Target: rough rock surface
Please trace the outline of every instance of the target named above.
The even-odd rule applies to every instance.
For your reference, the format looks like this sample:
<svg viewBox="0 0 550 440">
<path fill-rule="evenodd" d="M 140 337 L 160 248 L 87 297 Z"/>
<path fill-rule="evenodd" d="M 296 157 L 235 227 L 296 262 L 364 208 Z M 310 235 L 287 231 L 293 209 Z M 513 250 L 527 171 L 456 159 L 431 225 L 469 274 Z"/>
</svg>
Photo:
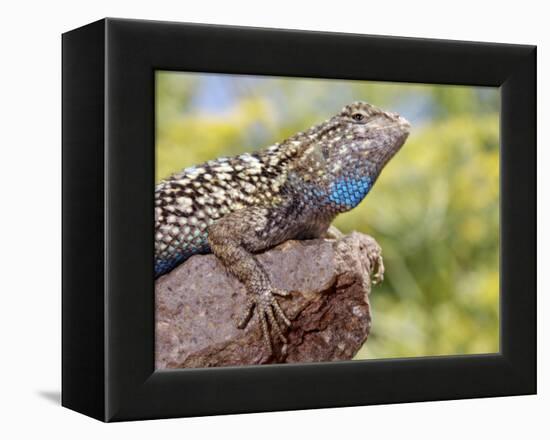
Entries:
<svg viewBox="0 0 550 440">
<path fill-rule="evenodd" d="M 352 233 L 337 240 L 321 239 L 302 241 L 289 241 L 258 256 L 259 261 L 266 269 L 274 286 L 293 292 L 289 298 L 279 298 L 279 302 L 286 315 L 293 321 L 287 333 L 288 343 L 285 347 L 277 340 L 272 354 L 265 348 L 256 315 L 252 319 L 245 330 L 240 330 L 235 326 L 245 309 L 246 292 L 242 284 L 228 273 L 214 255 L 196 255 L 156 282 L 156 367 L 160 369 L 173 368 L 328 361 L 351 359 L 367 339 L 371 324 L 369 297 L 372 277 L 383 272 L 379 246 L 371 237 L 358 233 Z"/>
</svg>

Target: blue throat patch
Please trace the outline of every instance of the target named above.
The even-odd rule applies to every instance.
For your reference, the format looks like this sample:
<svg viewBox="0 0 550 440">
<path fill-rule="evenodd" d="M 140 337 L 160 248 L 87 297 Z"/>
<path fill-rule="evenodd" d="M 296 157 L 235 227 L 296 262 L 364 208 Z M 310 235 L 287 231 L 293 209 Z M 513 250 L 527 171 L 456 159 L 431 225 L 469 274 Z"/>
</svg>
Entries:
<svg viewBox="0 0 550 440">
<path fill-rule="evenodd" d="M 358 205 L 367 194 L 372 186 L 372 182 L 370 178 L 366 176 L 358 178 L 342 177 L 330 185 L 329 200 L 346 209 L 350 209 Z"/>
</svg>

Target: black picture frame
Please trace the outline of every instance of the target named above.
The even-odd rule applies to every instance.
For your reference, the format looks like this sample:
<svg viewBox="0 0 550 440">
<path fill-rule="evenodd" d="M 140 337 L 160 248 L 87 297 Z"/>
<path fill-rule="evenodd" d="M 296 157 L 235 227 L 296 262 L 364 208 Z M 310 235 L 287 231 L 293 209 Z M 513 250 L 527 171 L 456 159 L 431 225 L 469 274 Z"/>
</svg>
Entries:
<svg viewBox="0 0 550 440">
<path fill-rule="evenodd" d="M 536 46 L 404 38 L 115 19 L 105 19 L 63 34 L 63 146 L 62 405 L 104 421 L 113 421 L 220 414 L 528 394 L 536 393 Z M 498 86 L 501 91 L 501 236 L 500 353 L 487 355 L 450 356 L 288 365 L 278 365 L 154 371 L 153 193 L 154 181 L 154 73 L 156 69 L 193 72 L 209 72 L 486 86 Z"/>
</svg>

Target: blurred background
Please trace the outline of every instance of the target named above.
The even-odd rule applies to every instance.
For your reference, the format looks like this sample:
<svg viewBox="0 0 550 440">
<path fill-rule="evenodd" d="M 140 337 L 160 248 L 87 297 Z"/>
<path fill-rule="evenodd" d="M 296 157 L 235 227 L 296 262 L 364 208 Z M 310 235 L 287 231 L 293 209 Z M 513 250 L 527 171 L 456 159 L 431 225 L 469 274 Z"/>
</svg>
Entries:
<svg viewBox="0 0 550 440">
<path fill-rule="evenodd" d="M 361 359 L 487 353 L 499 352 L 499 92 L 498 88 L 310 79 L 157 71 L 156 77 L 156 182 L 183 168 L 215 158 L 260 149 L 329 118 L 350 102 L 362 100 L 387 110 L 399 112 L 412 123 L 411 135 L 402 150 L 389 162 L 369 194 L 355 209 L 338 217 L 334 223 L 344 233 L 356 230 L 373 236 L 382 247 L 386 271 L 384 283 L 374 288 L 370 298 L 373 311 L 373 326 L 368 341 L 354 358 Z"/>
</svg>

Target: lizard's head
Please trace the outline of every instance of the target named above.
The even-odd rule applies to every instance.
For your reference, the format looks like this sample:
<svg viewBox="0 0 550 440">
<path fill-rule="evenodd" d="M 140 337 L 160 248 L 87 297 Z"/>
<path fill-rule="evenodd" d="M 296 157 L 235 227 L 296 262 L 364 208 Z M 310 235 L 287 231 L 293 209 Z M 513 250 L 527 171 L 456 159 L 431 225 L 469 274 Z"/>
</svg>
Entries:
<svg viewBox="0 0 550 440">
<path fill-rule="evenodd" d="M 336 159 L 340 158 L 352 165 L 360 166 L 365 160 L 377 164 L 382 168 L 399 150 L 407 138 L 410 130 L 410 125 L 408 121 L 396 113 L 388 112 L 382 110 L 364 102 L 356 102 L 344 107 L 342 111 L 330 120 L 334 123 L 335 130 L 326 137 L 326 154 Z"/>
<path fill-rule="evenodd" d="M 345 107 L 342 111 L 326 121 L 288 139 L 283 144 L 287 157 L 298 157 L 298 161 L 290 161 L 291 167 L 303 181 L 313 184 L 322 189 L 313 191 L 340 212 L 353 208 L 365 197 L 386 164 L 399 150 L 406 140 L 410 130 L 410 123 L 398 114 L 384 111 L 364 102 L 356 102 Z"/>
<path fill-rule="evenodd" d="M 338 205 L 338 209 L 347 210 L 357 205 L 368 192 L 385 165 L 399 150 L 409 135 L 410 127 L 409 122 L 398 114 L 384 111 L 364 102 L 356 102 L 345 107 L 342 111 L 321 125 L 320 136 L 315 140 L 319 149 L 318 158 L 322 153 L 325 173 L 324 179 L 328 184 L 331 203 Z"/>
</svg>

